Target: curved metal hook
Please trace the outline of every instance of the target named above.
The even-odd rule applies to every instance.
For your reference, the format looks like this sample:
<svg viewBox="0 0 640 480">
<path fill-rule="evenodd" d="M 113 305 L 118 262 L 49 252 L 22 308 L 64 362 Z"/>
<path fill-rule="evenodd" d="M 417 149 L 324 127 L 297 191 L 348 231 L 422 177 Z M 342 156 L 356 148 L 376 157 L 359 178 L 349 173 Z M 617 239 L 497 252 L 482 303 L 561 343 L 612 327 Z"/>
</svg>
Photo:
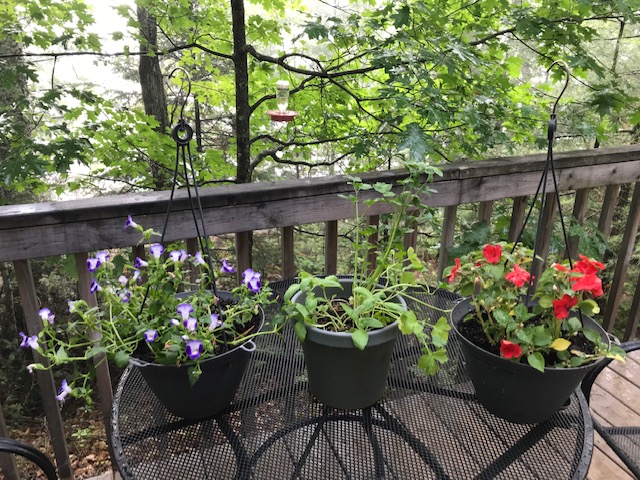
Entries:
<svg viewBox="0 0 640 480">
<path fill-rule="evenodd" d="M 566 62 L 562 60 L 555 60 L 549 67 L 547 70 L 547 76 L 552 68 L 556 65 L 561 66 L 565 73 L 565 82 L 564 86 L 556 100 L 553 106 L 552 115 L 555 115 L 558 104 L 562 96 L 566 90 L 570 81 L 571 73 L 570 69 Z"/>
<path fill-rule="evenodd" d="M 182 67 L 177 67 L 173 70 L 172 70 L 168 77 L 168 81 L 177 71 L 181 71 L 186 77 L 187 83 L 187 93 L 182 103 L 180 111 L 180 119 L 184 119 L 184 111 L 189 97 L 191 93 L 191 87 L 192 85 L 190 76 L 186 69 Z"/>
</svg>

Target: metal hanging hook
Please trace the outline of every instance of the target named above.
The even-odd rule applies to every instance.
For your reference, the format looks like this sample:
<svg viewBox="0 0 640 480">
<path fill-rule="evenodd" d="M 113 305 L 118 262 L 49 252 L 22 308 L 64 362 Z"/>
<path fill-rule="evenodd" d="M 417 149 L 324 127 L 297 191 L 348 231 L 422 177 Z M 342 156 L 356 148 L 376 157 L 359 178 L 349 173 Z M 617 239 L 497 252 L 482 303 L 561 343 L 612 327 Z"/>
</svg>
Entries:
<svg viewBox="0 0 640 480">
<path fill-rule="evenodd" d="M 570 68 L 565 61 L 561 60 L 555 60 L 549 67 L 547 70 L 547 77 L 553 66 L 557 65 L 561 66 L 565 73 L 565 83 L 563 88 L 554 103 L 552 111 L 552 116 L 555 116 L 557 107 L 560 100 L 567 88 L 570 80 L 571 74 Z"/>
<path fill-rule="evenodd" d="M 168 80 L 170 80 L 174 74 L 178 71 L 182 72 L 186 78 L 187 84 L 187 91 L 186 95 L 183 100 L 180 111 L 180 120 L 184 120 L 184 112 L 188 99 L 191 94 L 191 88 L 192 84 L 190 76 L 186 69 L 182 67 L 177 67 L 168 75 Z M 183 90 L 181 87 L 181 91 Z"/>
</svg>

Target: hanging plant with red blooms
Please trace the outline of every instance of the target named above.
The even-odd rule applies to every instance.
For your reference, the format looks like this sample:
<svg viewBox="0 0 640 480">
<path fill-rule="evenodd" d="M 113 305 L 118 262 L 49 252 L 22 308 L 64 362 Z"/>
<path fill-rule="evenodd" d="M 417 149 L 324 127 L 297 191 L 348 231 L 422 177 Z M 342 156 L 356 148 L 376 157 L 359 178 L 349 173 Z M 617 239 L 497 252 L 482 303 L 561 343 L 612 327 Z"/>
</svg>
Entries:
<svg viewBox="0 0 640 480">
<path fill-rule="evenodd" d="M 532 281 L 530 271 L 533 261 L 533 250 L 520 246 L 514 249 L 512 245 L 499 243 L 487 245 L 480 251 L 472 252 L 460 258 L 456 258 L 454 265 L 445 273 L 450 287 L 465 297 L 471 297 L 472 312 L 468 314 L 459 327 L 462 334 L 478 346 L 515 362 L 526 362 L 541 372 L 546 367 L 576 367 L 603 357 L 624 358 L 624 353 L 618 346 L 605 343 L 597 332 L 583 327 L 582 316 L 592 316 L 600 311 L 594 299 L 603 295 L 602 281 L 598 274 L 605 268 L 601 262 L 579 255 L 579 260 L 571 267 L 569 261 L 554 264 L 542 272 L 534 294 L 526 297 Z"/>
</svg>

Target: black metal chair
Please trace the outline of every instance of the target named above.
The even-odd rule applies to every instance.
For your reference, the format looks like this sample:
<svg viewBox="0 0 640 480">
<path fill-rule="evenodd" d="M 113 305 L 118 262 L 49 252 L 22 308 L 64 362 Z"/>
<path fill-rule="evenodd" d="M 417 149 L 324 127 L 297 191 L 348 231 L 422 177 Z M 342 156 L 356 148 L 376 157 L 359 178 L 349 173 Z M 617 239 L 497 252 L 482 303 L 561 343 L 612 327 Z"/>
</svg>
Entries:
<svg viewBox="0 0 640 480">
<path fill-rule="evenodd" d="M 604 426 L 593 417 L 593 423 L 596 430 L 636 477 L 640 479 L 640 426 Z M 590 395 L 593 384 L 597 377 L 607 366 L 611 360 L 604 362 L 588 374 L 584 379 L 581 385 L 584 394 L 588 402 L 590 401 Z M 628 353 L 640 349 L 640 341 L 630 341 L 622 344 L 621 347 Z"/>
<path fill-rule="evenodd" d="M 57 480 L 56 468 L 46 455 L 32 446 L 11 438 L 0 437 L 0 452 L 4 452 L 24 457 L 31 461 L 40 467 L 45 474 L 48 480 Z"/>
</svg>

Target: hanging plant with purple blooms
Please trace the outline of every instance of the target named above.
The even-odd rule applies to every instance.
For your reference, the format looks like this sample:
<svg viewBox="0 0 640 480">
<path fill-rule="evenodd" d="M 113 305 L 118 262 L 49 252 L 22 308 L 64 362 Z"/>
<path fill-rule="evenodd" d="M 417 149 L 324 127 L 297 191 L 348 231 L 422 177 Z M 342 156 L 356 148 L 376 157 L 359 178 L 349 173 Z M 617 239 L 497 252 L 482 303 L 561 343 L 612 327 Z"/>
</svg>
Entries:
<svg viewBox="0 0 640 480">
<path fill-rule="evenodd" d="M 210 288 L 210 266 L 200 251 L 190 256 L 179 243 L 166 248 L 158 243 L 150 243 L 152 238 L 160 235 L 151 229 L 145 230 L 129 216 L 124 228 L 142 233 L 141 243 L 149 243 L 147 258 L 136 257 L 133 262 L 123 261 L 121 255 L 112 260 L 110 252 L 102 251 L 87 260 L 87 267 L 93 278 L 89 291 L 97 294 L 99 307 L 92 307 L 84 300 L 69 301 L 69 311 L 77 318 L 64 325 L 55 321 L 55 313 L 45 307 L 40 310 L 43 328 L 39 334 L 29 337 L 20 331 L 20 347 L 34 349 L 48 359 L 50 366 L 46 367 L 42 364 L 29 364 L 29 370 L 49 368 L 76 361 L 85 361 L 103 353 L 119 367 L 125 367 L 132 355 L 162 365 L 187 365 L 190 382 L 195 384 L 201 373 L 199 362 L 235 347 L 258 335 L 274 333 L 281 327 L 276 327 L 272 330 L 260 330 L 260 308 L 271 303 L 271 289 L 261 283 L 261 274 L 250 269 L 242 272 L 242 282 L 232 290 L 232 300 L 221 300 Z M 64 380 L 58 396 L 62 402 L 67 396 L 82 397 L 89 401 L 88 374 L 81 374 L 74 380 Z M 217 274 L 235 274 L 234 268 L 225 258 Z M 196 269 L 198 274 L 194 282 L 191 275 Z"/>
</svg>

